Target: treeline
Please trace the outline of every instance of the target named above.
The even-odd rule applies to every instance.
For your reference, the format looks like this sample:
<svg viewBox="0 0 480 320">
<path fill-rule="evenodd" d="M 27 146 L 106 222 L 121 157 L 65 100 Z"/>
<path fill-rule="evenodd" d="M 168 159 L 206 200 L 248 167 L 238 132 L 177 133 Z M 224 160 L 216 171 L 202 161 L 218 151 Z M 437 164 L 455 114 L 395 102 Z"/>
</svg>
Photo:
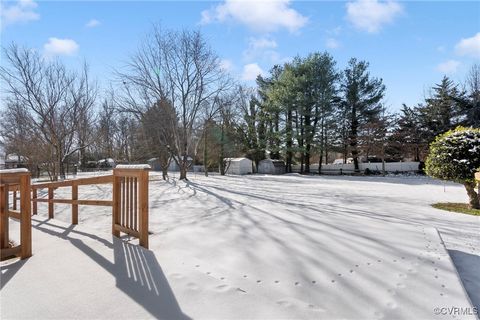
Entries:
<svg viewBox="0 0 480 320">
<path fill-rule="evenodd" d="M 272 68 L 268 76 L 257 78 L 257 88 L 246 88 L 235 82 L 221 66 L 220 60 L 198 31 L 170 31 L 155 27 L 123 67 L 115 72 L 109 90 L 100 94 L 98 86 L 91 78 L 86 64 L 78 72 L 69 70 L 60 61 L 44 59 L 38 52 L 12 44 L 3 50 L 3 65 L 1 69 L 3 109 L 1 115 L 0 139 L 6 153 L 20 155 L 32 170 L 46 171 L 53 180 L 64 177 L 67 164 L 77 164 L 84 170 L 90 162 L 113 157 L 117 163 L 144 163 L 151 158 L 156 158 L 166 177 L 168 165 L 174 161 L 180 169 L 180 178 L 184 179 L 193 164 L 203 164 L 205 171 L 216 170 L 225 173 L 225 158 L 245 156 L 257 163 L 266 157 L 285 160 L 287 173 L 292 171 L 292 165 L 299 164 L 303 173 L 310 173 L 312 163 L 329 163 L 340 156 L 345 161 L 352 160 L 357 168 L 360 160 L 393 160 L 408 159 L 423 161 L 428 145 L 436 135 L 459 125 L 480 127 L 480 71 L 478 65 L 473 66 L 464 84 L 456 84 L 446 77 L 433 88 L 428 98 L 417 106 L 404 106 L 398 114 L 389 113 L 383 101 L 386 89 L 381 79 L 370 75 L 367 62 L 352 58 L 343 70 L 339 69 L 333 57 L 327 53 L 315 53 Z"/>
<path fill-rule="evenodd" d="M 429 143 L 433 141 L 434 137 L 459 125 L 480 127 L 480 66 L 474 65 L 471 69 L 464 84 L 456 84 L 446 76 L 434 86 L 425 101 L 415 106 L 403 105 L 399 113 L 390 113 L 384 104 L 385 87 L 381 79 L 371 76 L 368 70 L 368 62 L 352 58 L 344 70 L 338 70 L 332 56 L 327 53 L 314 53 L 304 58 L 297 57 L 293 61 L 282 66 L 275 66 L 268 77 L 257 77 L 258 93 L 251 101 L 250 113 L 245 115 L 245 122 L 249 126 L 247 143 L 249 157 L 257 162 L 264 158 L 265 152 L 269 153 L 271 158 L 285 160 L 287 172 L 292 172 L 292 163 L 300 164 L 301 172 L 309 173 L 311 162 L 315 157 L 321 171 L 321 163 L 330 163 L 340 154 L 344 162 L 351 160 L 358 171 L 358 161 L 398 161 L 408 159 L 415 161 L 424 161 Z"/>
</svg>

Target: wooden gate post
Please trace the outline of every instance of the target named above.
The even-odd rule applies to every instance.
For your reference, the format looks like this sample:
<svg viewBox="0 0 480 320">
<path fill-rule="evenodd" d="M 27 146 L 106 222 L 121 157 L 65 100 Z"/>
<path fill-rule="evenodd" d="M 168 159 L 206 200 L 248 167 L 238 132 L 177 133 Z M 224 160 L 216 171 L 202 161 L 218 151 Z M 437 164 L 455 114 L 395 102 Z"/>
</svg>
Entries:
<svg viewBox="0 0 480 320">
<path fill-rule="evenodd" d="M 21 259 L 29 258 L 32 254 L 32 248 L 31 250 L 32 243 L 31 228 L 32 230 L 31 221 L 31 181 L 31 176 L 29 172 L 20 176 L 20 209 L 21 219 L 20 223 L 21 253 Z"/>
<path fill-rule="evenodd" d="M 118 165 L 113 171 L 112 210 L 112 234 L 118 238 L 121 232 L 139 238 L 139 244 L 148 249 L 148 205 L 149 173 L 150 165 Z"/>
<path fill-rule="evenodd" d="M 2 183 L 0 186 L 0 250 L 9 247 L 9 217 L 8 212 L 9 204 L 9 196 L 8 185 Z"/>
<path fill-rule="evenodd" d="M 31 218 L 31 181 L 30 172 L 26 169 L 12 169 L 8 170 L 0 170 L 0 251 L 1 249 L 0 260 L 12 256 L 18 256 L 22 259 L 28 258 L 32 255 Z M 20 223 L 20 244 L 12 248 L 9 242 L 9 217 L 18 219 Z M 10 185 L 20 192 L 20 212 L 14 209 L 10 210 L 8 201 L 9 189 Z"/>
</svg>

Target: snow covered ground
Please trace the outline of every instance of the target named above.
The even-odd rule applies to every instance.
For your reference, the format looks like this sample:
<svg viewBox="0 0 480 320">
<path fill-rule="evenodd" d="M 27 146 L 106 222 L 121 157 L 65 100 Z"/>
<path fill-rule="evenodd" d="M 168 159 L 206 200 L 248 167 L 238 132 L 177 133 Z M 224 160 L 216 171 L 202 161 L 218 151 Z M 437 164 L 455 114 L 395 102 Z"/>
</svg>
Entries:
<svg viewBox="0 0 480 320">
<path fill-rule="evenodd" d="M 46 205 L 39 205 L 39 214 L 33 221 L 33 257 L 25 261 L 1 265 L 1 318 L 73 318 L 88 319 L 131 318 L 201 318 L 206 319 L 243 318 L 413 319 L 475 318 L 471 303 L 480 308 L 480 217 L 440 211 L 429 206 L 433 202 L 467 202 L 463 187 L 453 184 L 444 184 L 422 177 L 320 177 L 292 175 L 274 176 L 191 176 L 189 183 L 172 179 L 166 183 L 153 172 L 150 188 L 150 251 L 111 237 L 111 208 L 80 206 L 79 226 L 70 226 L 70 206 L 57 204 L 55 220 L 46 219 Z M 79 197 L 88 199 L 111 198 L 111 189 L 106 184 L 89 188 L 80 186 Z M 56 197 L 69 196 L 69 188 L 57 190 Z M 459 317 L 452 308 L 464 308 L 456 311 L 470 313 Z"/>
</svg>

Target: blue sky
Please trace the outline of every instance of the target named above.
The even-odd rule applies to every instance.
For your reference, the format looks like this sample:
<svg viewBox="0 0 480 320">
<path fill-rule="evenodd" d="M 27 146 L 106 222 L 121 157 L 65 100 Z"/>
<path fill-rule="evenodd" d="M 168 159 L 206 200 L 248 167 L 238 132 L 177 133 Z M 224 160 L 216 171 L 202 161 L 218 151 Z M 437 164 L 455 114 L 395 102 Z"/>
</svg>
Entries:
<svg viewBox="0 0 480 320">
<path fill-rule="evenodd" d="M 349 58 L 354 57 L 369 61 L 371 74 L 383 78 L 387 87 L 386 102 L 391 110 L 398 110 L 403 102 L 411 106 L 421 102 L 428 89 L 446 74 L 458 82 L 462 81 L 472 64 L 480 61 L 480 2 L 442 1 L 382 1 L 372 0 L 333 1 L 246 1 L 230 0 L 214 2 L 202 1 L 1 1 L 1 45 L 5 46 L 12 42 L 39 50 L 47 57 L 59 58 L 75 69 L 85 60 L 102 87 L 107 87 L 112 77 L 112 70 L 121 68 L 154 23 L 161 23 L 164 28 L 180 28 L 199 29 L 222 60 L 224 68 L 241 81 L 253 86 L 256 73 L 266 73 L 274 64 L 282 63 L 297 55 L 304 56 L 311 52 L 327 50 L 337 60 L 339 68 L 344 68 Z"/>
</svg>

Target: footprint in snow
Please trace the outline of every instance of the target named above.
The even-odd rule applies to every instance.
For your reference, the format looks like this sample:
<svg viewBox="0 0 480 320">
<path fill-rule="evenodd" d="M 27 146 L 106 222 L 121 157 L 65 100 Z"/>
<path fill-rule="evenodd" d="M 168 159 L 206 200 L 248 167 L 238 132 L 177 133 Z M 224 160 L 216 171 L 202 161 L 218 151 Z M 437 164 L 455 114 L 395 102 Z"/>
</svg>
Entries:
<svg viewBox="0 0 480 320">
<path fill-rule="evenodd" d="M 294 307 L 308 309 L 312 311 L 321 312 L 325 311 L 324 309 L 319 306 L 313 304 L 307 303 L 303 301 L 294 299 L 286 299 L 284 300 L 280 300 L 276 302 L 279 305 L 283 307 L 290 308 Z"/>
<path fill-rule="evenodd" d="M 396 294 L 396 291 L 392 289 L 389 289 L 387 290 L 389 294 L 394 295 Z"/>
<path fill-rule="evenodd" d="M 292 305 L 289 301 L 283 300 L 278 300 L 280 301 L 275 302 L 279 305 L 283 307 L 291 307 Z"/>
<path fill-rule="evenodd" d="M 196 283 L 190 282 L 186 285 L 187 287 L 187 288 L 194 291 L 198 291 L 199 290 L 199 286 Z"/>
<path fill-rule="evenodd" d="M 228 285 L 224 284 L 220 285 L 219 285 L 215 287 L 215 291 L 221 292 L 225 292 L 229 290 L 231 288 Z"/>
<path fill-rule="evenodd" d="M 320 307 L 321 306 L 312 305 L 314 304 L 309 304 L 308 307 L 310 310 L 317 311 L 323 311 L 325 310 Z"/>
</svg>

